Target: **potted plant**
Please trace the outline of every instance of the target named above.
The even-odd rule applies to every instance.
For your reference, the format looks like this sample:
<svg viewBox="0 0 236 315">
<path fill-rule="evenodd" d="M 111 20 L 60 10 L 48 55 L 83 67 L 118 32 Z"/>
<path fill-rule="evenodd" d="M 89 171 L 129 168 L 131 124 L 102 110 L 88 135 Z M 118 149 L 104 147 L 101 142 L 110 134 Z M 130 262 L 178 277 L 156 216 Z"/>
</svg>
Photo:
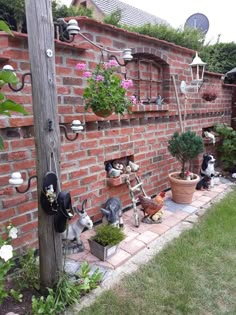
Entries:
<svg viewBox="0 0 236 315">
<path fill-rule="evenodd" d="M 118 245 L 125 237 L 125 235 L 123 231 L 118 227 L 108 224 L 106 225 L 100 225 L 96 230 L 96 235 L 94 236 L 90 239 L 88 239 L 89 244 L 91 253 L 95 256 L 104 261 L 105 260 L 115 254 L 117 250 L 118 246 Z"/>
<path fill-rule="evenodd" d="M 125 94 L 127 93 L 127 89 L 133 86 L 132 80 L 121 79 L 121 78 L 116 72 L 118 64 L 115 60 L 110 60 L 106 63 L 98 64 L 94 72 L 86 71 L 83 72 L 83 77 L 87 78 L 87 85 L 84 91 L 83 95 L 85 102 L 85 110 L 91 109 L 98 116 L 103 117 L 107 117 L 113 113 L 120 114 L 124 114 L 125 111 L 130 111 L 134 101 L 135 103 L 134 97 L 129 97 Z M 85 70 L 86 65 L 80 63 L 76 65 L 76 69 L 81 70 Z"/>
<path fill-rule="evenodd" d="M 178 203 L 191 203 L 193 195 L 196 185 L 200 179 L 198 175 L 189 172 L 190 165 L 191 161 L 204 151 L 204 144 L 202 138 L 191 131 L 187 131 L 180 134 L 176 131 L 168 142 L 168 149 L 172 156 L 176 158 L 181 164 L 181 172 L 174 172 L 169 174 L 169 178 L 171 187 L 172 195 L 173 200 Z M 185 168 L 188 163 L 188 169 Z"/>
<path fill-rule="evenodd" d="M 215 91 L 217 90 L 213 88 L 209 88 L 209 89 L 201 94 L 202 99 L 204 99 L 206 101 L 210 102 L 216 99 L 218 95 L 217 91 Z"/>
</svg>

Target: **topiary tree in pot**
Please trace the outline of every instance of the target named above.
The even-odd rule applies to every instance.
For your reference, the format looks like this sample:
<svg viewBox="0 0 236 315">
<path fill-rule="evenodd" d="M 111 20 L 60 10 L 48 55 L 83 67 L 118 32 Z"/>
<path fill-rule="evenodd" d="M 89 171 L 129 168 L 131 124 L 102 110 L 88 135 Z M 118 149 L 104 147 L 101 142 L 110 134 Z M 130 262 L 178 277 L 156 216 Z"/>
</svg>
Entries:
<svg viewBox="0 0 236 315">
<path fill-rule="evenodd" d="M 190 162 L 200 154 L 204 151 L 204 144 L 202 138 L 191 131 L 187 131 L 180 134 L 176 131 L 168 142 L 168 149 L 172 156 L 176 158 L 181 164 L 181 171 L 168 174 L 171 185 L 172 195 L 173 200 L 178 203 L 191 203 L 193 194 L 195 190 L 196 185 L 199 180 L 199 176 L 196 174 L 192 174 L 190 175 L 188 170 L 186 169 L 186 165 L 190 166 Z"/>
</svg>

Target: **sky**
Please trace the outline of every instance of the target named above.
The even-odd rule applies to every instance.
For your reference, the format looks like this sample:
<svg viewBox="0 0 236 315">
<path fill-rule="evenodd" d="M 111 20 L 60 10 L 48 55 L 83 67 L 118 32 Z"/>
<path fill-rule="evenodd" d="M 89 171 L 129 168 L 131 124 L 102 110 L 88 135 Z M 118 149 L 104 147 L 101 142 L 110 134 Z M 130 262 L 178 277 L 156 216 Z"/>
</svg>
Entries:
<svg viewBox="0 0 236 315">
<path fill-rule="evenodd" d="M 183 27 L 187 18 L 196 13 L 202 13 L 209 19 L 209 29 L 205 40 L 213 45 L 217 40 L 219 34 L 220 36 L 220 42 L 236 42 L 235 19 L 236 21 L 235 6 L 235 0 L 215 1 L 217 0 L 161 0 L 121 0 L 123 2 L 136 7 L 159 17 L 167 21 L 173 28 Z M 60 2 L 70 6 L 71 0 L 62 0 Z"/>
</svg>

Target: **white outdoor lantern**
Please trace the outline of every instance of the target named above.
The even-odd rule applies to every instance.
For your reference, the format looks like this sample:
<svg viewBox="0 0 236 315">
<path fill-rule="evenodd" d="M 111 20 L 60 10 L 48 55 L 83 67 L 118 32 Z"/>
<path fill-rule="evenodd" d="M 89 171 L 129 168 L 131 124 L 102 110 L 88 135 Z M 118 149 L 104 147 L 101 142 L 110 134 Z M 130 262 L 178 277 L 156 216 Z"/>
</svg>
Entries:
<svg viewBox="0 0 236 315">
<path fill-rule="evenodd" d="M 191 72 L 192 83 L 197 85 L 197 92 L 198 92 L 200 88 L 203 83 L 204 74 L 205 70 L 205 68 L 207 64 L 201 60 L 202 59 L 198 56 L 198 52 L 196 52 L 196 54 L 192 62 L 192 63 L 189 64 Z"/>
</svg>

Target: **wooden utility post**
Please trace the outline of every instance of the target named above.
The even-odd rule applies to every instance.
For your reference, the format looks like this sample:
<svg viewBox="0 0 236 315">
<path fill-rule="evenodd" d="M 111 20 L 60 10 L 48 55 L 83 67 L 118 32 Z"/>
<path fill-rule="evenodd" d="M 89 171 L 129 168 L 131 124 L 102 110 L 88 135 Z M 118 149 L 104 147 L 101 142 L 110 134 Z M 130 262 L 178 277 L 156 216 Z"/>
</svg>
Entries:
<svg viewBox="0 0 236 315">
<path fill-rule="evenodd" d="M 60 181 L 60 134 L 58 118 L 55 64 L 54 29 L 52 15 L 51 0 L 25 0 L 29 51 L 32 79 L 32 90 L 34 123 L 37 166 L 38 185 L 37 183 L 38 199 L 38 229 L 40 260 L 40 278 L 41 290 L 44 291 L 47 287 L 51 287 L 58 281 L 59 273 L 62 267 L 62 253 L 61 238 L 60 234 L 55 232 L 54 225 L 54 216 L 47 215 L 42 208 L 40 202 L 40 196 L 43 188 L 42 186 L 44 175 L 49 171 L 55 172 L 58 176 L 58 181 Z M 52 123 L 52 131 L 49 131 L 49 119 Z"/>
</svg>

